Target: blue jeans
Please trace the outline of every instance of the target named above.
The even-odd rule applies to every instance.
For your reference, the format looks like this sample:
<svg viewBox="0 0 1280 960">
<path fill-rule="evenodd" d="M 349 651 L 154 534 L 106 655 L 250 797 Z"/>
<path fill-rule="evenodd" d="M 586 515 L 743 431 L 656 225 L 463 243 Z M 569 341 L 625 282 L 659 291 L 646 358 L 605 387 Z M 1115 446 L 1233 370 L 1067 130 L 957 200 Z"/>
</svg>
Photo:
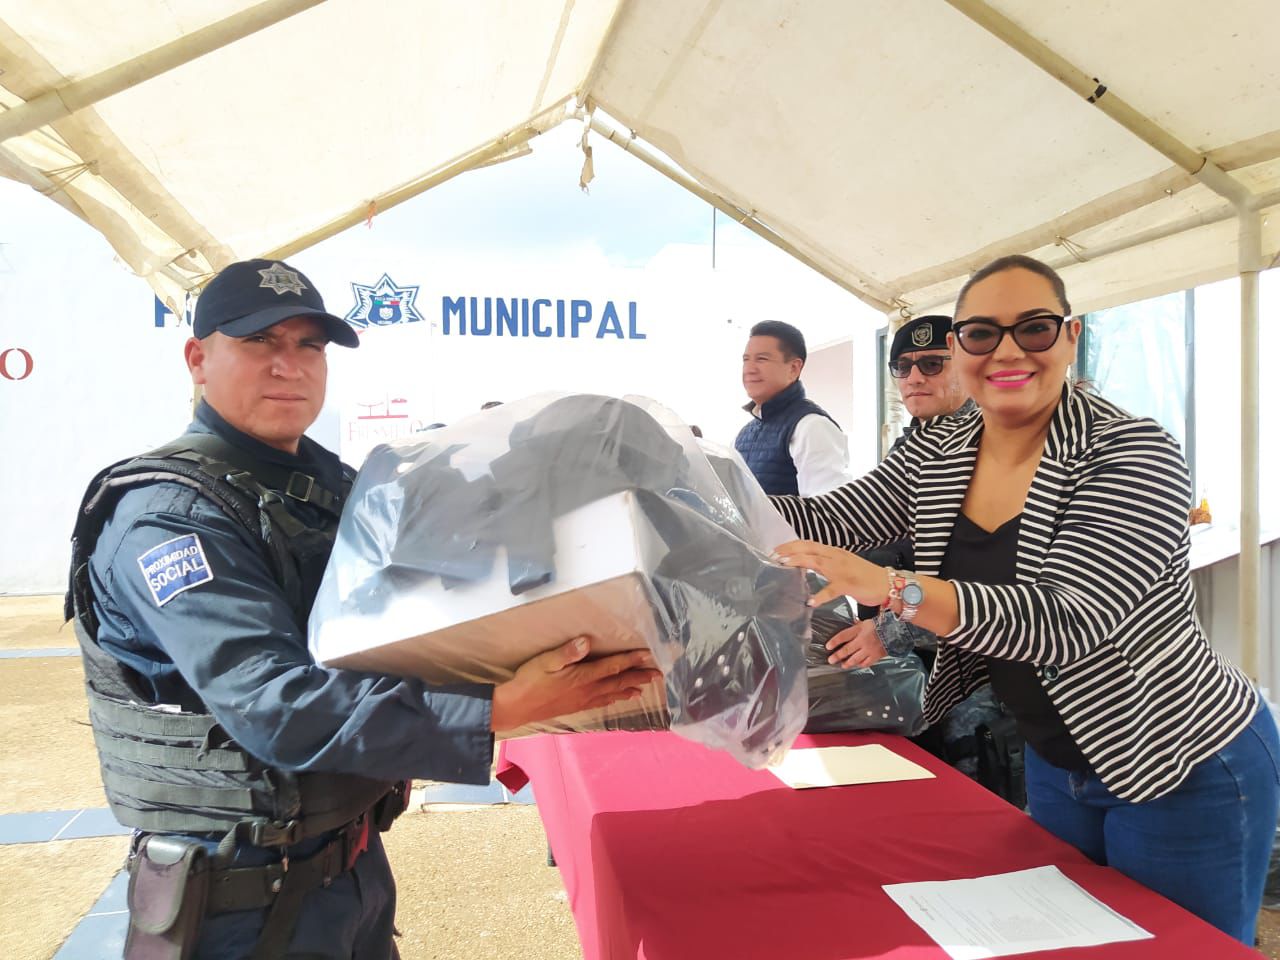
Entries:
<svg viewBox="0 0 1280 960">
<path fill-rule="evenodd" d="M 1280 737 L 1265 703 L 1248 727 L 1220 751 L 1198 764 L 1174 791 L 1154 800 L 1136 804 L 1116 798 L 1091 770 L 1067 771 L 1050 765 L 1027 746 L 1025 768 L 1029 811 L 1036 822 L 1101 865 L 1110 865 L 1248 945 L 1254 946 L 1255 928 L 1280 808 Z"/>
</svg>

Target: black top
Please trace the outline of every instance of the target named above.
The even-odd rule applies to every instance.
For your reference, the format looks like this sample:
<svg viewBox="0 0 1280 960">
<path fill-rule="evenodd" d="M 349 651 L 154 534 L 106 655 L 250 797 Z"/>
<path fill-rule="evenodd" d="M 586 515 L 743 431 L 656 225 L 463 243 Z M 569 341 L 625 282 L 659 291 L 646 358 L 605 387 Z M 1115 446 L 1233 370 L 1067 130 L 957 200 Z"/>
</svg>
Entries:
<svg viewBox="0 0 1280 960">
<path fill-rule="evenodd" d="M 1013 714 L 1023 738 L 1047 762 L 1062 769 L 1079 770 L 1087 768 L 1088 764 L 1041 684 L 1035 665 L 1029 662 L 983 657 L 991 683 L 998 698 Z M 962 513 L 958 517 L 940 569 L 940 578 L 989 584 L 1016 585 L 1017 545 L 1021 515 L 1014 517 L 990 533 L 983 529 Z"/>
</svg>

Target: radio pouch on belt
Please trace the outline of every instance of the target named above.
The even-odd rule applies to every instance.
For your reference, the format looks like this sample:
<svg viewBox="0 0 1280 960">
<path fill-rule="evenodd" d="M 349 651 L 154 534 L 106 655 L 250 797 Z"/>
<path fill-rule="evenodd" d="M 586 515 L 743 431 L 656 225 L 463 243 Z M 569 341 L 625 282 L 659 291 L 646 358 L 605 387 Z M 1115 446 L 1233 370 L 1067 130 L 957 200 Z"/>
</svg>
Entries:
<svg viewBox="0 0 1280 960">
<path fill-rule="evenodd" d="M 986 724 L 978 726 L 975 731 L 977 751 L 977 780 L 987 788 L 1020 809 L 1025 809 L 1027 804 L 1025 786 L 1024 755 L 1024 741 L 1013 716 L 1003 715 Z"/>
<path fill-rule="evenodd" d="M 380 832 L 385 832 L 390 829 L 395 820 L 407 810 L 409 806 L 412 782 L 407 780 L 397 782 L 393 788 L 377 801 L 372 810 L 372 824 Z"/>
<path fill-rule="evenodd" d="M 204 847 L 192 841 L 174 837 L 152 835 L 142 839 L 131 859 L 128 898 L 130 926 L 124 952 L 124 960 L 185 960 L 192 955 L 205 912 L 209 883 L 209 859 Z"/>
</svg>

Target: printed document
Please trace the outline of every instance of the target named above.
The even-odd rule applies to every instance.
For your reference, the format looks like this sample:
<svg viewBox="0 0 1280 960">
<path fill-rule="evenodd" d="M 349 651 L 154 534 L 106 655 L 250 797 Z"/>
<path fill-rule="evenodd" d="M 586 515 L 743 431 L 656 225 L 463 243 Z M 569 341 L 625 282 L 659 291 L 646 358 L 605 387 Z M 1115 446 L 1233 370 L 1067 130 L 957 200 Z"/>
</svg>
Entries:
<svg viewBox="0 0 1280 960">
<path fill-rule="evenodd" d="M 914 921 L 955 960 L 983 960 L 1015 954 L 1152 938 L 1152 934 L 1102 904 L 1052 865 L 1014 872 L 970 879 L 892 884 L 882 888 Z"/>
<path fill-rule="evenodd" d="M 909 780 L 934 778 L 934 774 L 915 763 L 902 757 L 880 744 L 797 749 L 788 751 L 779 763 L 769 768 L 776 776 L 793 789 L 802 789 L 852 784 Z"/>
</svg>

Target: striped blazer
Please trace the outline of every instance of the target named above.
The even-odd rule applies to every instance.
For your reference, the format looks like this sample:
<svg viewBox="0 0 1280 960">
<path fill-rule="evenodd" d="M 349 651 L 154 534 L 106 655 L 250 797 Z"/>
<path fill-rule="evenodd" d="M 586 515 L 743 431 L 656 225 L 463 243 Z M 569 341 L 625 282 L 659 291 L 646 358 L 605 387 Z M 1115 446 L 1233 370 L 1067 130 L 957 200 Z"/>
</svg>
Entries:
<svg viewBox="0 0 1280 960">
<path fill-rule="evenodd" d="M 1022 513 L 1017 552 L 1017 584 L 993 585 L 956 581 L 960 627 L 940 640 L 936 662 L 925 692 L 925 716 L 933 723 L 988 678 L 981 655 L 1032 662 L 1042 685 L 1094 771 L 1115 795 L 1133 803 L 1153 799 L 1174 790 L 1194 766 L 1228 743 L 1247 726 L 1258 707 L 1258 696 L 1247 678 L 1210 647 L 1195 614 L 1189 566 L 1189 474 L 1179 446 L 1153 420 L 1135 417 L 1095 395 L 1065 387 Z M 913 432 L 907 442 L 867 475 L 818 498 L 772 497 L 772 501 L 802 537 L 858 551 L 910 536 L 914 541 L 917 573 L 937 576 L 974 470 L 982 428 L 980 410 L 963 416 L 939 418 Z"/>
</svg>

